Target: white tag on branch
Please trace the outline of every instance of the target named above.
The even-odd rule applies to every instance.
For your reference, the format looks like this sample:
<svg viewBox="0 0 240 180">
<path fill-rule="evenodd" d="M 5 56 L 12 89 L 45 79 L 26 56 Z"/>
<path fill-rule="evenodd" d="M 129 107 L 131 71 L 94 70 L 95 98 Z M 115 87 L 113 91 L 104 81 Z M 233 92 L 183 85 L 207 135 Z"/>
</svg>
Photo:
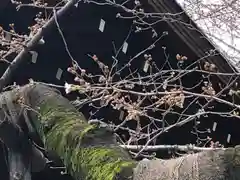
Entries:
<svg viewBox="0 0 240 180">
<path fill-rule="evenodd" d="M 4 36 L 5 40 L 7 41 L 11 41 L 12 35 L 10 33 L 6 32 Z"/>
<path fill-rule="evenodd" d="M 127 52 L 128 47 L 128 43 L 126 42 L 124 42 L 122 50 L 122 52 L 126 54 Z"/>
<path fill-rule="evenodd" d="M 143 68 L 143 71 L 147 73 L 150 65 L 148 60 L 146 60 Z"/>
<path fill-rule="evenodd" d="M 124 111 L 120 111 L 120 114 L 119 119 L 122 120 L 123 120 L 124 116 Z"/>
<path fill-rule="evenodd" d="M 104 30 L 105 26 L 105 22 L 102 18 L 100 21 L 99 29 L 102 33 Z"/>
<path fill-rule="evenodd" d="M 59 67 L 56 74 L 56 78 L 59 80 L 60 80 L 63 72 L 64 71 L 60 68 Z"/>
<path fill-rule="evenodd" d="M 228 134 L 227 139 L 227 143 L 229 143 L 231 138 L 231 134 Z"/>
<path fill-rule="evenodd" d="M 30 51 L 30 52 L 32 56 L 31 62 L 32 61 L 34 63 L 36 63 L 38 55 L 39 54 L 35 51 Z"/>
<path fill-rule="evenodd" d="M 215 131 L 216 131 L 217 124 L 218 123 L 214 122 L 212 130 Z"/>
</svg>

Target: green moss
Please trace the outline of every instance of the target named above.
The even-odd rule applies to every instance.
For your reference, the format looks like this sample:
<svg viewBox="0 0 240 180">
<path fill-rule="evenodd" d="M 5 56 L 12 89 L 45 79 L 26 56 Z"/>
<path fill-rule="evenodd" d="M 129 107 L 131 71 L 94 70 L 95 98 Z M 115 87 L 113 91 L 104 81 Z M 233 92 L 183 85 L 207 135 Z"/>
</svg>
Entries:
<svg viewBox="0 0 240 180">
<path fill-rule="evenodd" d="M 123 169 L 127 167 L 131 168 L 135 165 L 133 161 L 126 159 L 121 157 L 120 151 L 116 147 L 111 149 L 112 148 L 106 147 L 89 147 L 91 148 L 76 149 L 76 150 L 72 152 L 72 157 L 71 161 L 72 165 L 72 169 L 84 175 L 86 180 L 114 180 Z M 82 177 L 77 177 L 80 178 Z"/>
<path fill-rule="evenodd" d="M 41 122 L 38 127 L 41 131 L 42 139 L 45 139 L 45 145 L 47 149 L 55 151 L 63 160 L 65 165 L 70 173 L 77 179 L 92 180 L 114 180 L 123 169 L 128 168 L 132 169 L 135 164 L 129 157 L 127 154 L 123 153 L 122 149 L 116 144 L 105 144 L 95 142 L 97 138 L 103 139 L 107 136 L 104 129 L 100 129 L 94 125 L 89 125 L 85 120 L 84 116 L 72 108 L 67 108 L 57 104 L 53 101 L 48 101 L 40 106 Z"/>
</svg>

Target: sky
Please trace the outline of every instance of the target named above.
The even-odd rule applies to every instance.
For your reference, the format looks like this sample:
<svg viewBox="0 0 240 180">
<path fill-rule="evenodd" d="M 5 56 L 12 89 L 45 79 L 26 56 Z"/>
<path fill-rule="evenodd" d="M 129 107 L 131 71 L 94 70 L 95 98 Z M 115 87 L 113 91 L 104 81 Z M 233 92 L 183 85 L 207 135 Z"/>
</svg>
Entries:
<svg viewBox="0 0 240 180">
<path fill-rule="evenodd" d="M 213 43 L 228 60 L 240 71 L 240 10 L 238 13 L 238 5 L 240 5 L 240 0 L 201 0 L 176 0 L 182 7 L 192 19 Z M 205 14 L 209 13 L 211 8 L 211 12 L 215 10 L 220 10 L 214 7 L 221 7 L 224 3 L 228 2 L 232 2 L 232 1 L 236 2 L 236 6 L 229 6 L 229 8 L 215 13 L 212 13 L 213 17 L 201 17 Z M 201 1 L 204 6 L 196 6 L 196 3 Z M 195 4 L 189 5 L 189 1 L 195 3 Z M 221 17 L 219 18 L 213 18 L 215 17 Z"/>
</svg>

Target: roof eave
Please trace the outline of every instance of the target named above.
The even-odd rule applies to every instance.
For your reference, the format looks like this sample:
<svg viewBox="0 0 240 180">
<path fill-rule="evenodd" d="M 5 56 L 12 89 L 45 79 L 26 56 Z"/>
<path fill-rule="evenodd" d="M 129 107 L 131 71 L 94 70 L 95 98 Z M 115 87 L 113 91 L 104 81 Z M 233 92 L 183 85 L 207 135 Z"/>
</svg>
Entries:
<svg viewBox="0 0 240 180">
<path fill-rule="evenodd" d="M 190 22 L 192 26 L 196 27 L 197 30 L 193 30 L 191 29 L 185 24 L 177 22 L 173 23 L 169 21 L 167 21 L 168 24 L 173 30 L 183 41 L 199 58 L 201 58 L 207 56 L 206 51 L 212 50 L 217 48 L 209 41 L 203 33 L 197 26 L 190 18 L 186 13 L 182 13 L 181 16 L 182 17 L 186 18 Z M 174 14 L 181 12 L 185 12 L 184 11 L 175 0 L 148 0 L 148 4 L 151 5 L 155 12 L 162 12 L 160 13 L 166 12 Z M 237 71 L 229 61 L 219 52 L 217 56 L 210 56 L 206 58 L 210 61 L 210 62 L 215 64 L 221 72 L 233 73 Z M 219 78 L 225 83 L 229 83 L 229 77 L 225 76 L 220 76 Z"/>
</svg>

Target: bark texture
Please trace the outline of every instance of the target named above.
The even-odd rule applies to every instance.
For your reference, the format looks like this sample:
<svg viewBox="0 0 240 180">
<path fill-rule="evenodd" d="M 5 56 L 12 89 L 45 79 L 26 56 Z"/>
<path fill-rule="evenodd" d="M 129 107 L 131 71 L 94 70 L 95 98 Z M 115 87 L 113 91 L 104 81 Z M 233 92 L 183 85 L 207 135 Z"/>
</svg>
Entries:
<svg viewBox="0 0 240 180">
<path fill-rule="evenodd" d="M 135 167 L 136 162 L 131 159 L 128 153 L 118 146 L 117 142 L 115 141 L 114 134 L 107 129 L 99 127 L 96 125 L 92 125 L 88 124 L 84 116 L 80 113 L 70 104 L 68 100 L 52 89 L 41 85 L 34 86 L 26 86 L 22 90 L 21 94 L 24 94 L 25 103 L 35 110 L 31 112 L 31 118 L 40 136 L 44 143 L 46 149 L 55 151 L 63 160 L 68 172 L 72 174 L 77 179 L 95 180 L 132 179 L 133 171 L 133 167 Z"/>
<path fill-rule="evenodd" d="M 240 145 L 233 148 L 229 148 L 225 150 L 216 150 L 194 154 L 190 154 L 176 159 L 164 160 L 159 159 L 149 160 L 145 159 L 139 162 L 134 161 L 125 150 L 118 146 L 113 133 L 107 129 L 96 125 L 88 124 L 84 116 L 80 113 L 71 105 L 67 99 L 62 96 L 54 89 L 41 85 L 27 85 L 11 92 L 16 95 L 11 100 L 18 103 L 18 99 L 22 99 L 18 106 L 28 107 L 28 116 L 30 122 L 41 138 L 47 150 L 53 150 L 62 158 L 69 173 L 77 180 L 168 180 L 236 180 L 240 179 Z M 14 144 L 7 137 L 6 142 L 16 149 L 16 144 Z M 0 137 L 4 137 L 4 133 L 0 133 Z M 22 141 L 22 138 L 15 138 L 19 141 Z"/>
<path fill-rule="evenodd" d="M 240 178 L 240 157 L 240 146 L 236 146 L 235 148 L 229 148 L 225 150 L 220 150 L 203 152 L 194 154 L 190 154 L 179 158 L 167 160 L 156 159 L 154 160 L 142 160 L 135 169 L 134 174 L 134 180 L 239 180 Z"/>
</svg>

